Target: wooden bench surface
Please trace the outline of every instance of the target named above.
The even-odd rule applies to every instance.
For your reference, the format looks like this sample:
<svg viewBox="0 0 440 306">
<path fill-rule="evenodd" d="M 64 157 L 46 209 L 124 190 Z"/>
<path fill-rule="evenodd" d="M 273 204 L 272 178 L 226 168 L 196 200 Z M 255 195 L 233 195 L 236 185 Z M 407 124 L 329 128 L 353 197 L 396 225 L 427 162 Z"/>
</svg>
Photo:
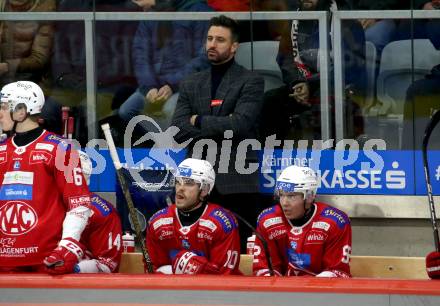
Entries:
<svg viewBox="0 0 440 306">
<path fill-rule="evenodd" d="M 379 278 L 412 279 L 428 279 L 425 268 L 425 261 L 424 257 L 407 257 L 385 256 L 351 256 L 351 262 L 350 262 L 352 277 Z M 141 253 L 123 253 L 119 271 L 120 273 L 139 274 L 144 274 L 144 269 Z M 244 275 L 252 275 L 252 256 L 250 255 L 242 254 L 240 258 L 240 269 Z"/>
</svg>

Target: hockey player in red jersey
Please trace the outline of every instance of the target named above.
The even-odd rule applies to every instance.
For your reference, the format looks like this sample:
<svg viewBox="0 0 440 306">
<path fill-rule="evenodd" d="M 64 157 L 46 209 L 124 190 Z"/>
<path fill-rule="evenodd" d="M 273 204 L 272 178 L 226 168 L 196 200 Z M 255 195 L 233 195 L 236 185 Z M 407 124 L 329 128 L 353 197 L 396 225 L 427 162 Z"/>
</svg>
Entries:
<svg viewBox="0 0 440 306">
<path fill-rule="evenodd" d="M 437 251 L 433 251 L 426 256 L 426 268 L 428 276 L 432 279 L 440 279 L 440 252 Z"/>
<path fill-rule="evenodd" d="M 54 274 L 71 273 L 75 264 L 83 255 L 83 245 L 78 241 L 90 215 L 90 194 L 82 173 L 77 152 L 62 138 L 39 127 L 38 118 L 45 101 L 43 92 L 37 84 L 27 81 L 18 81 L 4 86 L 1 91 L 1 109 L 9 107 L 15 135 L 0 143 L 0 177 L 2 181 L 0 191 L 0 271 L 48 272 Z M 6 118 L 2 118 L 2 127 L 6 130 L 5 126 Z"/>
<path fill-rule="evenodd" d="M 206 198 L 213 188 L 215 181 L 215 173 L 210 163 L 202 160 L 187 158 L 178 167 L 176 175 L 176 195 L 174 204 L 155 213 L 150 219 L 147 232 L 146 245 L 156 272 L 168 274 L 240 274 L 238 269 L 240 257 L 240 242 L 237 222 L 232 213 L 216 204 L 207 202 Z"/>
<path fill-rule="evenodd" d="M 351 248 L 351 227 L 349 219 L 344 212 L 323 203 L 315 202 L 316 192 L 318 184 L 315 172 L 307 167 L 290 166 L 283 170 L 277 181 L 275 189 L 276 194 L 279 198 L 279 204 L 265 210 L 259 215 L 257 223 L 257 230 L 266 240 L 273 265 L 274 274 L 278 275 L 295 276 L 341 277 L 351 277 L 349 263 Z M 253 271 L 256 276 L 270 276 L 266 257 L 261 241 L 257 238 L 255 239 Z"/>
<path fill-rule="evenodd" d="M 83 258 L 74 268 L 74 272 L 79 273 L 108 273 L 117 272 L 120 264 L 122 250 L 121 243 L 122 235 L 121 222 L 118 214 L 113 205 L 95 193 L 91 193 L 91 206 L 92 212 L 87 225 L 81 236 L 80 242 L 84 245 L 86 250 Z M 79 155 L 81 160 L 81 165 L 83 174 L 88 184 L 92 171 L 92 163 L 88 155 L 84 151 L 79 151 Z"/>
</svg>

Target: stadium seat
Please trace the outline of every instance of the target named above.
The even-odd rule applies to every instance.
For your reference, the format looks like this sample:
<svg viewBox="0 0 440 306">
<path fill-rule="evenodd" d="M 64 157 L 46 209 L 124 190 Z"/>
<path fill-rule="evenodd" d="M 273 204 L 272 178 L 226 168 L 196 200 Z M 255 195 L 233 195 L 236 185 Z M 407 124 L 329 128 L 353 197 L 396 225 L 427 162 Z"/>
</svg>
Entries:
<svg viewBox="0 0 440 306">
<path fill-rule="evenodd" d="M 440 50 L 436 50 L 429 39 L 413 39 L 414 53 L 412 50 L 412 40 L 405 40 L 395 41 L 387 44 L 383 50 L 381 58 L 379 74 L 377 80 L 377 98 L 381 105 L 378 111 L 379 115 L 392 114 L 403 115 L 403 110 L 406 92 L 413 80 L 417 80 L 422 78 L 429 73 L 431 69 L 436 63 L 440 63 Z"/>
<path fill-rule="evenodd" d="M 281 71 L 276 60 L 278 51 L 279 41 L 255 41 L 253 42 L 248 42 L 240 43 L 239 47 L 235 56 L 235 61 L 246 68 L 252 70 L 252 60 L 253 62 L 253 69 L 263 76 L 265 81 L 265 91 L 283 86 Z M 251 51 L 253 47 L 253 52 Z"/>
<path fill-rule="evenodd" d="M 366 109 L 373 105 L 375 97 L 376 65 L 377 55 L 377 51 L 375 46 L 372 42 L 366 41 L 365 46 L 366 63 L 367 85 L 367 91 L 365 99 L 365 103 Z"/>
</svg>

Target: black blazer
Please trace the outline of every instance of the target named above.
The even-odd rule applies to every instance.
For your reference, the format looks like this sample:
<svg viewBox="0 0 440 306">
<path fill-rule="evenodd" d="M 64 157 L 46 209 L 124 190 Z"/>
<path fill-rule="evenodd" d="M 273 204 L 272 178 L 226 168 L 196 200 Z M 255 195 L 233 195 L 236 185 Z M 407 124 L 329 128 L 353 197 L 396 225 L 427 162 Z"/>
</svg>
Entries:
<svg viewBox="0 0 440 306">
<path fill-rule="evenodd" d="M 234 62 L 224 76 L 217 90 L 216 97 L 211 97 L 211 69 L 192 74 L 181 83 L 175 112 L 172 121 L 172 125 L 179 127 L 180 131 L 174 139 L 178 142 L 183 142 L 193 137 L 188 155 L 193 156 L 194 145 L 199 140 L 204 139 L 211 143 L 212 148 L 216 145 L 215 156 L 208 154 L 208 160 L 212 162 L 215 157 L 216 160 L 214 167 L 217 173 L 215 186 L 220 194 L 226 194 L 258 192 L 258 171 L 244 170 L 251 163 L 257 163 L 257 148 L 245 150 L 237 153 L 237 147 L 246 149 L 245 143 L 239 146 L 243 139 L 257 139 L 260 114 L 263 102 L 264 82 L 263 78 L 257 74 L 248 70 Z M 227 145 L 221 146 L 224 140 L 224 133 L 227 129 L 233 132 L 231 151 L 230 156 L 226 151 Z M 190 120 L 192 115 L 202 116 L 200 129 L 191 125 Z M 213 99 L 222 101 L 221 105 L 210 107 Z M 200 157 L 197 153 L 194 157 Z M 230 157 L 228 163 L 226 157 Z"/>
</svg>

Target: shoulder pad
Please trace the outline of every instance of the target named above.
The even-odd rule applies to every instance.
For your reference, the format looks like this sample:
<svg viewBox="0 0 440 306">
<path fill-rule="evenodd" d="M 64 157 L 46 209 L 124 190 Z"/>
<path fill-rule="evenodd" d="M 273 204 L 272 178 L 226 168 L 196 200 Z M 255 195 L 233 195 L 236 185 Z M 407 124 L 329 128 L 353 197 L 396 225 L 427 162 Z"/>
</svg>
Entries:
<svg viewBox="0 0 440 306">
<path fill-rule="evenodd" d="M 349 224 L 349 219 L 347 215 L 343 212 L 340 210 L 333 207 L 327 207 L 321 212 L 321 216 L 332 220 L 336 223 L 338 227 L 342 229 L 343 228 L 348 224 Z"/>
<path fill-rule="evenodd" d="M 113 205 L 101 197 L 97 195 L 92 195 L 91 200 L 93 210 L 97 210 L 99 212 L 105 217 L 109 215 L 113 210 Z"/>
<path fill-rule="evenodd" d="M 234 216 L 229 212 L 221 208 L 218 207 L 213 209 L 209 215 L 219 223 L 225 233 L 230 233 L 233 229 L 237 228 L 237 223 Z"/>
<path fill-rule="evenodd" d="M 272 206 L 272 207 L 264 209 L 259 215 L 257 219 L 257 223 L 259 223 L 261 219 L 270 214 L 275 212 L 275 207 L 277 206 Z"/>
<path fill-rule="evenodd" d="M 65 151 L 67 151 L 70 147 L 70 143 L 65 139 L 55 134 L 51 133 L 50 133 L 44 137 L 43 140 L 47 142 L 53 143 L 60 147 Z"/>
<path fill-rule="evenodd" d="M 164 208 L 158 211 L 151 216 L 149 220 L 149 224 L 150 224 L 156 219 L 162 216 L 167 214 L 169 209 L 167 206 L 166 208 Z"/>
</svg>

